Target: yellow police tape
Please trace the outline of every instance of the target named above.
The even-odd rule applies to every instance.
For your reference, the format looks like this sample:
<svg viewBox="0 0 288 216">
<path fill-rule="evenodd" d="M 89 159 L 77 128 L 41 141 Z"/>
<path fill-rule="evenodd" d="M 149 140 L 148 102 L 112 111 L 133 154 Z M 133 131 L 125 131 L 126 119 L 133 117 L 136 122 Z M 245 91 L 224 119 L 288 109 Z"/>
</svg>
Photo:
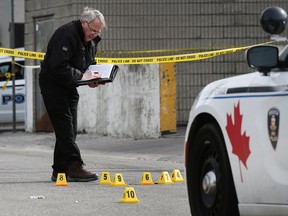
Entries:
<svg viewBox="0 0 288 216">
<path fill-rule="evenodd" d="M 184 54 L 165 56 L 144 57 L 124 58 L 107 58 L 97 57 L 96 61 L 99 64 L 153 64 L 158 63 L 179 62 L 183 62 L 201 60 L 214 57 L 239 51 L 245 50 L 253 46 L 268 44 L 273 42 L 273 41 L 263 43 L 259 44 L 256 44 L 248 46 L 237 47 L 211 51 L 196 53 L 188 54 Z M 0 48 L 0 55 L 12 56 L 17 57 L 34 59 L 39 60 L 43 60 L 46 53 L 40 52 L 36 52 L 21 50 L 6 48 Z"/>
<path fill-rule="evenodd" d="M 36 52 L 21 50 L 6 48 L 0 48 L 0 55 L 11 56 L 23 58 L 27 58 L 39 60 L 43 60 L 45 55 L 45 53 L 40 52 Z"/>
<path fill-rule="evenodd" d="M 240 48 L 227 49 L 216 51 L 211 51 L 198 53 L 190 54 L 184 54 L 168 56 L 149 57 L 125 58 L 97 58 L 97 63 L 102 64 L 153 64 L 158 63 L 179 62 L 183 62 L 199 60 L 215 57 L 217 56 L 235 52 L 247 49 L 247 47 L 242 47 Z"/>
<path fill-rule="evenodd" d="M 122 51 L 104 50 L 99 50 L 98 49 L 97 54 L 115 54 L 119 55 L 126 54 L 135 54 L 152 53 L 161 53 L 170 52 L 168 53 L 175 52 L 185 52 L 199 50 L 207 50 L 225 49 L 232 48 L 236 48 L 239 46 L 212 46 L 214 47 L 209 46 L 211 47 L 203 47 L 187 48 L 169 49 L 150 50 L 132 50 Z"/>
<path fill-rule="evenodd" d="M 3 92 L 5 90 L 6 90 L 7 85 L 10 80 L 12 76 L 15 76 L 15 74 L 10 72 L 7 72 L 5 73 L 6 81 L 2 87 Z"/>
</svg>

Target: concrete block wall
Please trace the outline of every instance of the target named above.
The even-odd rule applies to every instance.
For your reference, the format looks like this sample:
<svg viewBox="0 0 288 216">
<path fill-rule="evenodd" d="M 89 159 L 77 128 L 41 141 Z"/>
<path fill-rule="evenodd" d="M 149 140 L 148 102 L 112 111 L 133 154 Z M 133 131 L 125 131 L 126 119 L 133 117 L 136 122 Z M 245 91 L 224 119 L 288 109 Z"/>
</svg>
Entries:
<svg viewBox="0 0 288 216">
<path fill-rule="evenodd" d="M 93 5 L 103 11 L 107 19 L 108 25 L 108 30 L 103 34 L 104 39 L 99 50 L 109 51 L 150 50 L 177 49 L 192 48 L 188 53 L 214 50 L 230 47 L 251 45 L 264 42 L 269 41 L 269 36 L 262 29 L 259 22 L 259 17 L 263 9 L 269 6 L 276 5 L 288 10 L 288 2 L 281 0 L 278 1 L 274 0 L 270 1 L 264 0 L 253 1 L 249 0 L 200 0 L 133 0 L 99 0 Z M 245 73 L 252 71 L 245 63 L 244 51 L 201 61 L 196 61 L 176 64 L 177 96 L 176 110 L 177 112 L 177 124 L 179 125 L 187 123 L 190 108 L 196 96 L 203 86 L 214 80 Z M 177 52 L 167 52 L 163 53 L 153 53 L 149 55 L 167 55 L 180 54 Z M 147 56 L 147 53 L 136 56 Z"/>
<path fill-rule="evenodd" d="M 32 51 L 34 47 L 33 18 L 41 16 L 54 15 L 55 21 L 54 29 L 69 20 L 77 18 L 82 11 L 84 6 L 89 6 L 99 9 L 106 17 L 108 28 L 103 34 L 101 43 L 99 47 L 100 55 L 104 57 L 130 57 L 148 56 L 181 54 L 177 52 L 167 52 L 134 54 L 114 54 L 120 51 L 180 49 L 191 48 L 187 53 L 191 53 L 214 50 L 230 47 L 251 45 L 269 41 L 269 35 L 262 31 L 259 21 L 260 14 L 264 8 L 274 5 L 279 6 L 288 11 L 288 2 L 283 0 L 191 0 L 72 0 L 47 1 L 43 0 L 26 0 L 25 48 Z M 177 98 L 176 102 L 177 121 L 178 125 L 187 123 L 190 108 L 194 99 L 203 86 L 217 79 L 250 72 L 251 70 L 244 61 L 244 51 L 204 60 L 176 64 Z"/>
<path fill-rule="evenodd" d="M 160 96 L 159 73 L 159 64 L 152 64 L 150 65 L 121 65 L 116 77 L 113 83 L 109 83 L 94 89 L 87 86 L 80 86 L 78 89 L 80 97 L 78 113 L 78 130 L 81 132 L 86 132 L 119 137 L 131 137 L 139 139 L 144 138 L 156 138 L 160 136 L 160 104 L 159 100 Z"/>
</svg>

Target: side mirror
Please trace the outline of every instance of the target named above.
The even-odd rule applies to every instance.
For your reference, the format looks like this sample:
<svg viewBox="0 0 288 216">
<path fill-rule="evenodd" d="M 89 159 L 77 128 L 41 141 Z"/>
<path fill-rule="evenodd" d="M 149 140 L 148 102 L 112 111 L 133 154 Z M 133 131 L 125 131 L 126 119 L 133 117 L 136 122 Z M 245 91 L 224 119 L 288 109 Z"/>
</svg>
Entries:
<svg viewBox="0 0 288 216">
<path fill-rule="evenodd" d="M 262 45 L 264 46 L 257 46 L 249 48 L 246 52 L 246 56 L 247 64 L 252 68 L 256 68 L 259 72 L 263 72 L 266 76 L 267 73 L 271 71 L 272 68 L 276 68 L 278 65 L 278 56 L 279 52 L 277 47 L 273 46 L 268 46 Z"/>
</svg>

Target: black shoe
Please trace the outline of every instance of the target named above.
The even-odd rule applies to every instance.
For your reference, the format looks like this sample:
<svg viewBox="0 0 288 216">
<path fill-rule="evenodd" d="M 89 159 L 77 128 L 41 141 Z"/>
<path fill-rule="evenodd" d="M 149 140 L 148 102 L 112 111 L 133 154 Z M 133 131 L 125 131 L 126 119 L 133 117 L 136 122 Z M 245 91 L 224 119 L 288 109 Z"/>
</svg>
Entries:
<svg viewBox="0 0 288 216">
<path fill-rule="evenodd" d="M 67 181 L 72 182 L 86 182 L 98 180 L 99 178 L 98 174 L 95 174 L 88 171 L 84 169 L 83 170 L 83 165 L 79 162 L 73 162 L 69 167 L 68 172 Z"/>
</svg>

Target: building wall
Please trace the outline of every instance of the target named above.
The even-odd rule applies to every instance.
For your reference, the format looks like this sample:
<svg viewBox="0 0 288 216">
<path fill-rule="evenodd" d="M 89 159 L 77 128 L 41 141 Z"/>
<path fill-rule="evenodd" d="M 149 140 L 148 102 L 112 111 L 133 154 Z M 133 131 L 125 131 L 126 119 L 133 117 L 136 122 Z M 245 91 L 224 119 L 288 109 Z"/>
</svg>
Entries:
<svg viewBox="0 0 288 216">
<path fill-rule="evenodd" d="M 269 6 L 276 5 L 288 10 L 288 2 L 283 0 L 211 0 L 56 0 L 25 0 L 26 14 L 25 37 L 25 49 L 34 50 L 34 41 L 33 18 L 39 16 L 45 16 L 53 14 L 55 21 L 54 31 L 60 25 L 72 19 L 77 18 L 82 11 L 83 7 L 87 5 L 99 9 L 106 17 L 108 28 L 103 34 L 103 39 L 99 47 L 99 56 L 108 57 L 130 57 L 182 54 L 214 50 L 230 47 L 251 45 L 269 41 L 269 35 L 262 30 L 259 21 L 260 11 Z M 178 125 L 187 123 L 190 108 L 194 99 L 204 85 L 214 80 L 239 74 L 251 72 L 244 60 L 244 51 L 217 57 L 210 59 L 176 64 L 177 99 L 176 103 L 177 121 Z M 159 52 L 147 53 L 122 53 L 134 50 L 159 50 Z M 187 49 L 191 49 L 187 51 L 166 51 L 172 49 Z"/>
<path fill-rule="evenodd" d="M 288 10 L 288 2 L 282 0 L 278 1 L 256 0 L 258 1 L 244 0 L 153 0 L 102 0 L 95 3 L 96 7 L 103 11 L 107 18 L 109 28 L 100 49 L 105 51 L 109 50 L 116 51 L 143 50 L 183 49 L 192 48 L 188 53 L 220 49 L 224 47 L 244 46 L 269 41 L 269 36 L 260 28 L 259 17 L 262 10 L 268 6 L 276 5 Z M 244 51 L 238 53 L 222 56 L 207 60 L 176 64 L 177 96 L 177 121 L 178 125 L 187 123 L 190 108 L 196 96 L 203 86 L 214 80 L 251 71 L 246 64 L 244 60 Z M 162 55 L 179 54 L 179 52 L 158 52 L 150 55 Z"/>
<path fill-rule="evenodd" d="M 0 47 L 10 47 L 10 35 L 9 26 L 12 18 L 11 17 L 11 0 L 1 0 L 0 3 L 0 12 L 1 16 L 0 25 Z M 26 0 L 14 0 L 14 23 L 24 23 L 25 19 L 24 18 L 24 11 L 25 13 L 24 6 L 24 1 Z"/>
<path fill-rule="evenodd" d="M 106 84 L 95 89 L 92 89 L 86 86 L 82 86 L 78 88 L 80 96 L 78 114 L 78 130 L 84 132 L 90 132 L 118 137 L 149 138 L 156 138 L 160 136 L 160 93 L 159 72 L 159 64 L 152 64 L 147 66 L 139 65 L 121 65 L 116 77 L 113 83 Z"/>
</svg>

